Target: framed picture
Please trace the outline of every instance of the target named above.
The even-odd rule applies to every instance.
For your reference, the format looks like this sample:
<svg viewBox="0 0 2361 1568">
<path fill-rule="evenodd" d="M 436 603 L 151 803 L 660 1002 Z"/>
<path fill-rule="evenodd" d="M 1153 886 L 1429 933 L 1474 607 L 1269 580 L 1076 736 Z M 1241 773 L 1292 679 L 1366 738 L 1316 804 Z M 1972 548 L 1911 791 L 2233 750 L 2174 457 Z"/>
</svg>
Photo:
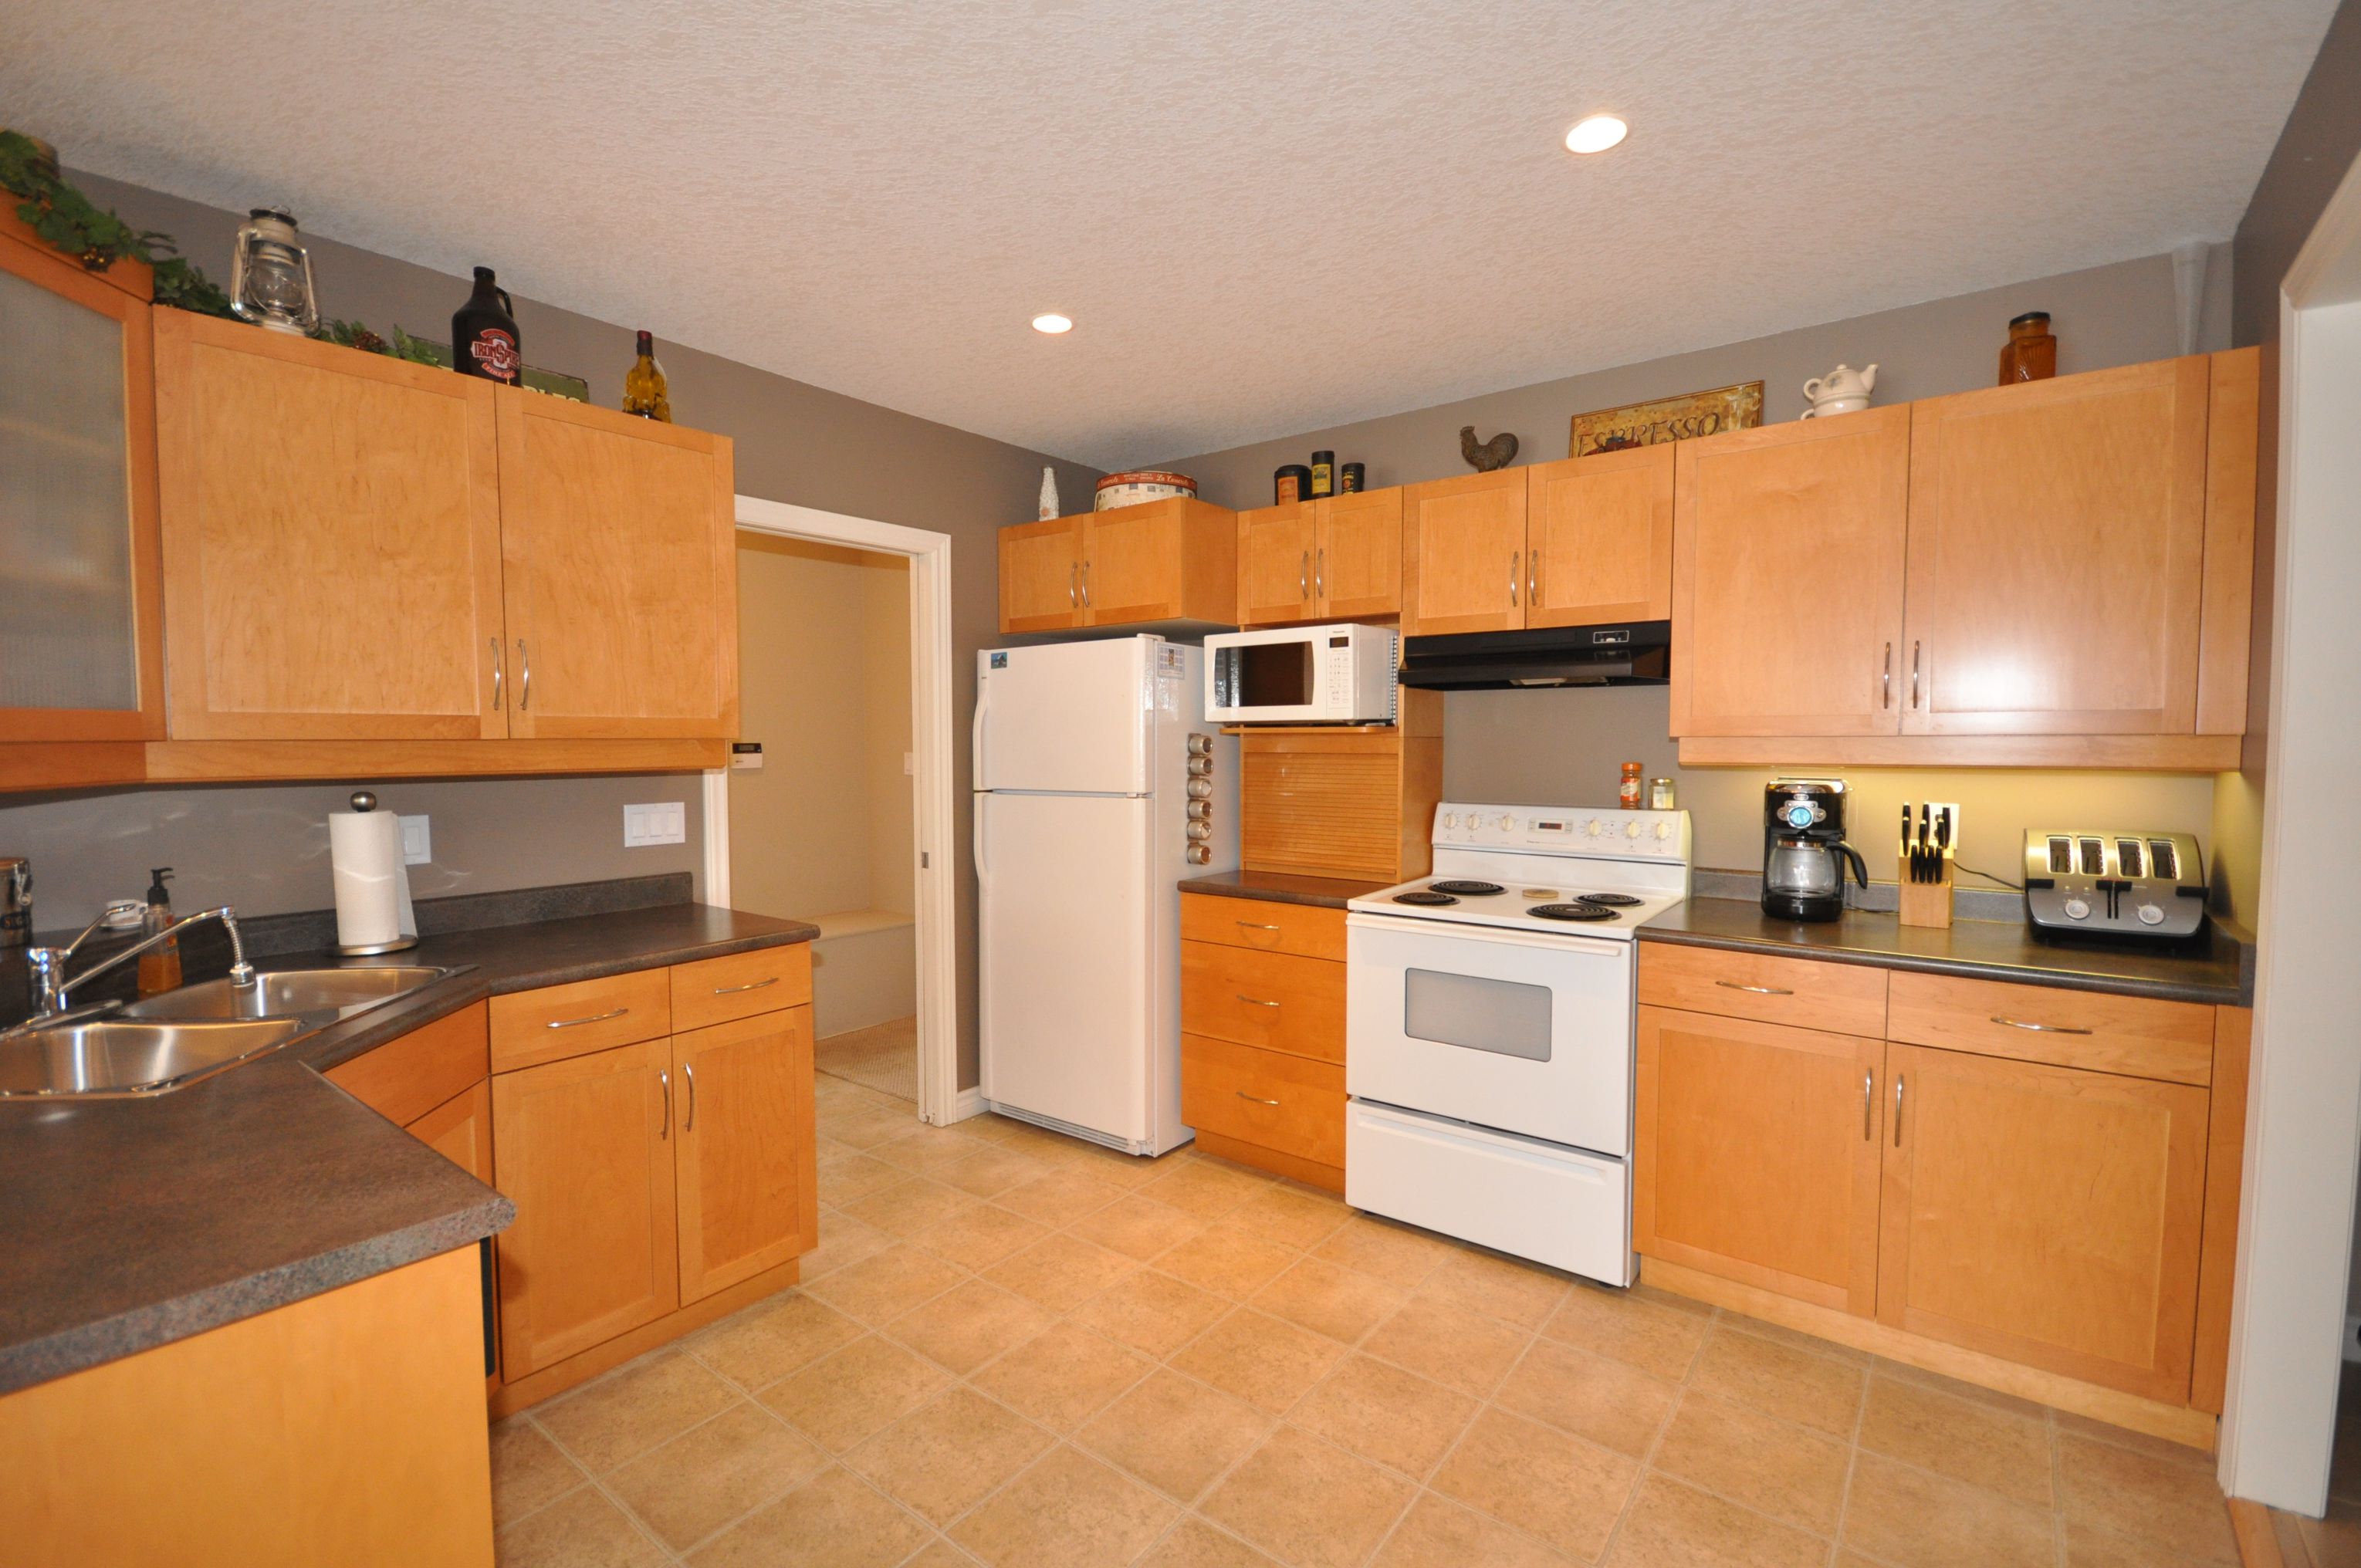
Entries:
<svg viewBox="0 0 2361 1568">
<path fill-rule="evenodd" d="M 1666 443 L 1762 424 L 1763 382 L 1755 381 L 1618 407 L 1572 416 L 1569 456 Z"/>
</svg>

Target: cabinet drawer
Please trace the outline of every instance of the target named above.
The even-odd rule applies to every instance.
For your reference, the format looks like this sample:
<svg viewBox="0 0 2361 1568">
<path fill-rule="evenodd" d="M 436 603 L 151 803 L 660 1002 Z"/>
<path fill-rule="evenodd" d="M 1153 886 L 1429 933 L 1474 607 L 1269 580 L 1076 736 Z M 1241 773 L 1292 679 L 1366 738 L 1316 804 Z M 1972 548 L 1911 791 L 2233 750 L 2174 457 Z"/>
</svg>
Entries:
<svg viewBox="0 0 2361 1568">
<path fill-rule="evenodd" d="M 1191 893 L 1182 896 L 1181 934 L 1184 939 L 1340 961 L 1345 958 L 1344 911 L 1338 909 Z"/>
<path fill-rule="evenodd" d="M 682 1032 L 810 1003 L 812 996 L 810 945 L 796 943 L 675 966 L 669 970 L 672 1029 Z"/>
<path fill-rule="evenodd" d="M 1888 1036 L 1893 1040 L 2034 1062 L 2202 1086 L 2211 1082 L 2214 1009 L 2208 1005 L 1897 971 L 1891 978 Z"/>
<path fill-rule="evenodd" d="M 1315 1164 L 1341 1168 L 1345 1160 L 1345 1086 L 1343 1067 L 1184 1033 L 1182 1069 L 1182 1115 L 1191 1127 L 1281 1152 Z"/>
<path fill-rule="evenodd" d="M 1342 1064 L 1345 1047 L 1345 967 L 1341 963 L 1283 953 L 1268 953 L 1199 941 L 1182 942 L 1182 1026 L 1186 1031 L 1239 1044 L 1262 1047 Z"/>
<path fill-rule="evenodd" d="M 405 1127 L 469 1090 L 488 1074 L 487 1005 L 480 1002 L 402 1036 L 330 1069 L 324 1076 L 380 1114 Z"/>
<path fill-rule="evenodd" d="M 1639 963 L 1639 1000 L 1642 1003 L 1875 1038 L 1886 1033 L 1888 971 L 1872 967 L 1662 943 L 1642 943 Z"/>
<path fill-rule="evenodd" d="M 497 1073 L 664 1036 L 670 1032 L 670 973 L 660 967 L 491 998 L 489 1014 L 491 1067 Z"/>
</svg>

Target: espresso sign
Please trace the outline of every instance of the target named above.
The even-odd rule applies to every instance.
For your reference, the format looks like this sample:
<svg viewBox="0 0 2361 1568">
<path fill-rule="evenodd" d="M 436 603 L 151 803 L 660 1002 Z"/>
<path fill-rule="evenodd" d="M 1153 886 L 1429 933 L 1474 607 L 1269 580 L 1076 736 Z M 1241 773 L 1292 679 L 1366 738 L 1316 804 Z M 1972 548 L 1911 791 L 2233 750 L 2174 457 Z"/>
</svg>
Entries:
<svg viewBox="0 0 2361 1568">
<path fill-rule="evenodd" d="M 1762 424 L 1763 382 L 1757 381 L 1576 415 L 1571 422 L 1570 456 L 1669 443 Z"/>
</svg>

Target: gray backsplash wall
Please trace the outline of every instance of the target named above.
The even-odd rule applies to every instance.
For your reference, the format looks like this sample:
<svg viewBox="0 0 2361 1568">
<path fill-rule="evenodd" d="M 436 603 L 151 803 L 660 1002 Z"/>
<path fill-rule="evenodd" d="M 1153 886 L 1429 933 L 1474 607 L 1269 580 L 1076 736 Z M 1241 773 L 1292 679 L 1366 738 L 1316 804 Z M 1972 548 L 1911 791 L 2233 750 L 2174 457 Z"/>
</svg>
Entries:
<svg viewBox="0 0 2361 1568">
<path fill-rule="evenodd" d="M 996 528 L 1032 517 L 1043 464 L 1055 462 L 1062 494 L 1087 498 L 1098 471 L 843 396 L 697 349 L 659 343 L 677 420 L 733 437 L 740 493 L 951 534 L 954 732 L 964 735 L 972 707 L 972 653 L 996 636 Z M 0 806 L 0 854 L 31 850 L 38 856 L 43 923 L 87 917 L 103 895 L 137 894 L 148 864 L 175 864 L 184 905 L 219 888 L 260 911 L 318 907 L 328 899 L 319 822 L 352 785 L 112 791 Z M 621 778 L 384 784 L 388 806 L 433 814 L 436 864 L 412 872 L 422 892 L 477 891 L 701 868 L 697 779 Z M 323 313 L 442 339 L 469 285 L 463 278 L 310 235 Z M 631 324 L 600 322 L 531 298 L 531 280 L 508 274 L 528 363 L 588 378 L 593 401 L 613 408 L 633 354 Z M 167 232 L 213 277 L 225 279 L 237 214 L 76 170 L 72 180 L 136 226 Z M 963 831 L 951 843 L 957 892 L 961 1082 L 974 1083 L 974 917 L 972 855 Z M 687 844 L 622 851 L 620 806 L 629 801 L 679 798 L 689 804 Z M 743 681 L 827 679 L 824 670 L 744 670 Z M 968 791 L 968 758 L 955 748 L 955 790 Z M 496 241 L 479 259 L 500 266 Z M 763 737 L 775 749 L 793 738 Z"/>
</svg>

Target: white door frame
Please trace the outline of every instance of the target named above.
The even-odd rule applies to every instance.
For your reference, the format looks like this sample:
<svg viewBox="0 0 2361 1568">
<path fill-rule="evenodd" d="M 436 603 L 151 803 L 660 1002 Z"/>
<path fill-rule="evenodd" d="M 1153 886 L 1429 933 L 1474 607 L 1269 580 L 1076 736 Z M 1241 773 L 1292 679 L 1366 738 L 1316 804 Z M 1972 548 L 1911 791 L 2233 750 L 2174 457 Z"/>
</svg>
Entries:
<svg viewBox="0 0 2361 1568">
<path fill-rule="evenodd" d="M 961 1100 L 957 1085 L 955 905 L 950 598 L 951 538 L 945 534 L 741 495 L 734 513 L 740 530 L 897 555 L 907 558 L 911 641 L 914 834 L 913 861 L 917 989 L 919 1117 L 940 1125 L 961 1118 Z M 726 905 L 730 899 L 729 788 L 727 770 L 708 771 L 704 787 L 704 882 L 707 902 Z"/>
<path fill-rule="evenodd" d="M 2345 879 L 2322 868 L 2319 850 L 2349 838 L 2351 781 L 2361 772 L 2361 706 L 2354 696 L 2361 638 L 2351 607 L 2361 595 L 2361 446 L 2353 437 L 2361 419 L 2361 160 L 2356 161 L 2281 284 L 2276 529 L 2254 1044 L 2227 1391 L 2218 1474 L 2225 1492 L 2316 1517 L 2326 1506 L 2361 1147 L 2361 972 L 2352 961 L 2361 933 Z"/>
</svg>

